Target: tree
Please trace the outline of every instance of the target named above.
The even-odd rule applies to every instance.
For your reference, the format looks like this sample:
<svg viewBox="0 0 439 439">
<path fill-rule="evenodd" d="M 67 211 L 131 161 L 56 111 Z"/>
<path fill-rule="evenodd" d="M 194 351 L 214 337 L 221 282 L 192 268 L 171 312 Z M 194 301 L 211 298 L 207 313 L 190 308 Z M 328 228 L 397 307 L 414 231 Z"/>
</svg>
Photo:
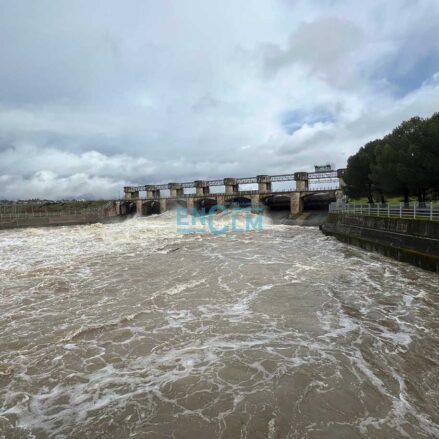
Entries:
<svg viewBox="0 0 439 439">
<path fill-rule="evenodd" d="M 424 124 L 422 140 L 423 171 L 428 184 L 428 188 L 433 192 L 439 192 L 439 113 L 435 113 L 431 118 L 426 120 Z"/>
<path fill-rule="evenodd" d="M 345 191 L 349 197 L 355 198 L 364 196 L 368 197 L 369 202 L 371 202 L 371 191 L 370 184 L 368 184 L 369 163 L 368 158 L 361 150 L 348 159 L 346 172 L 344 178 L 346 184 Z"/>
<path fill-rule="evenodd" d="M 379 192 L 384 202 L 384 193 L 388 195 L 404 195 L 404 202 L 408 203 L 410 195 L 416 195 L 419 202 L 425 202 L 428 193 L 439 191 L 439 113 L 435 113 L 431 118 L 423 119 L 419 117 L 415 117 L 403 122 L 389 134 L 383 138 L 370 142 L 363 147 L 354 155 L 349 158 L 346 174 L 347 194 L 352 197 L 367 196 L 369 201 L 373 203 L 373 192 Z"/>
<path fill-rule="evenodd" d="M 395 158 L 397 166 L 397 172 L 394 177 L 400 184 L 403 189 L 418 196 L 419 202 L 425 202 L 425 194 L 429 184 L 428 178 L 424 172 L 426 164 L 423 155 L 423 133 L 425 129 L 425 120 L 418 117 L 414 117 L 409 120 L 404 122 L 393 131 L 390 137 L 392 146 L 397 154 Z"/>
<path fill-rule="evenodd" d="M 373 203 L 373 183 L 370 178 L 371 168 L 375 161 L 375 149 L 381 141 L 379 139 L 374 141 L 370 142 L 363 147 L 353 156 L 349 157 L 346 172 L 344 177 L 346 184 L 346 191 L 347 195 L 353 198 L 365 196 L 367 197 L 369 203 Z"/>
</svg>

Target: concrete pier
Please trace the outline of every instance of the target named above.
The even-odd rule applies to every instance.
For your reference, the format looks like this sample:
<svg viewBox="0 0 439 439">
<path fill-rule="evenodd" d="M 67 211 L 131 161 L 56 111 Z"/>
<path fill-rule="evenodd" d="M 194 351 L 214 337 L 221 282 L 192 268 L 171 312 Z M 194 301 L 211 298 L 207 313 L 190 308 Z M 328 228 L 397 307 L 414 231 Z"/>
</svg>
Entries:
<svg viewBox="0 0 439 439">
<path fill-rule="evenodd" d="M 271 183 L 271 177 L 268 175 L 259 175 L 255 178 L 257 179 L 259 193 L 264 193 L 271 192 L 272 188 Z"/>
<path fill-rule="evenodd" d="M 198 180 L 193 182 L 196 190 L 196 195 L 200 196 L 207 195 L 210 193 L 210 189 L 209 185 L 207 181 Z"/>
<path fill-rule="evenodd" d="M 125 200 L 135 200 L 139 198 L 139 191 L 125 191 Z"/>
<path fill-rule="evenodd" d="M 157 187 L 152 185 L 149 185 L 145 187 L 146 191 L 146 198 L 149 199 L 160 198 L 160 191 Z"/>
<path fill-rule="evenodd" d="M 191 213 L 194 207 L 194 198 L 187 198 L 186 203 L 188 212 Z"/>
<path fill-rule="evenodd" d="M 162 213 L 166 212 L 167 208 L 167 201 L 164 197 L 163 199 L 160 199 L 160 213 Z"/>
<path fill-rule="evenodd" d="M 254 194 L 256 195 L 251 195 L 251 209 L 258 210 L 259 210 L 261 206 L 260 203 L 260 198 L 259 194 Z"/>
<path fill-rule="evenodd" d="M 170 196 L 173 197 L 178 197 L 184 195 L 184 191 L 181 183 L 168 183 L 168 187 L 170 191 Z"/>
<path fill-rule="evenodd" d="M 136 211 L 137 215 L 142 216 L 143 214 L 143 200 L 141 199 L 137 199 L 136 202 Z"/>
<path fill-rule="evenodd" d="M 304 172 L 297 172 L 295 173 L 294 174 L 294 179 L 296 183 L 296 191 L 304 191 L 308 190 L 309 186 L 309 182 L 308 173 Z"/>
<path fill-rule="evenodd" d="M 303 201 L 299 192 L 295 192 L 290 195 L 290 212 L 292 216 L 294 216 L 300 214 L 303 210 Z"/>
<path fill-rule="evenodd" d="M 225 193 L 228 194 L 236 193 L 239 192 L 239 185 L 236 178 L 224 178 Z"/>
</svg>

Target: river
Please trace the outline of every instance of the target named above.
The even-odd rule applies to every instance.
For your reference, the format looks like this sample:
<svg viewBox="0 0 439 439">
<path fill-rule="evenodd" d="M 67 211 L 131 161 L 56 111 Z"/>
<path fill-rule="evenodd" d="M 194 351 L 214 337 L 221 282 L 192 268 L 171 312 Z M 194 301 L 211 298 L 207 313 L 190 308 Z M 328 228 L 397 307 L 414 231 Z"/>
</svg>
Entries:
<svg viewBox="0 0 439 439">
<path fill-rule="evenodd" d="M 317 228 L 265 224 L 263 232 L 213 234 L 178 234 L 171 213 L 113 224 L 0 231 L 0 438 L 13 438 L 268 438 L 312 439 L 323 438 L 439 438 L 439 276 L 339 242 L 321 234 Z"/>
</svg>

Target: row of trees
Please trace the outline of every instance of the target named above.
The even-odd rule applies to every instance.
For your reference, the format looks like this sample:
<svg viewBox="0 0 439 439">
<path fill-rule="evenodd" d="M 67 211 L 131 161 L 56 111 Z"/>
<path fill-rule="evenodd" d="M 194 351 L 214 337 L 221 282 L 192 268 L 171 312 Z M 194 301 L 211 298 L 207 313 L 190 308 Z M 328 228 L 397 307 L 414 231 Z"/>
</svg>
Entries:
<svg viewBox="0 0 439 439">
<path fill-rule="evenodd" d="M 417 196 L 419 203 L 434 198 L 439 191 L 439 113 L 435 113 L 431 118 L 425 118 L 415 117 L 402 123 L 389 134 L 383 138 L 372 141 L 363 146 L 357 153 L 349 158 L 345 178 L 347 195 L 352 198 L 367 197 L 370 204 L 376 201 L 385 202 L 385 196 L 402 196 L 405 203 L 409 202 L 410 196 Z"/>
</svg>

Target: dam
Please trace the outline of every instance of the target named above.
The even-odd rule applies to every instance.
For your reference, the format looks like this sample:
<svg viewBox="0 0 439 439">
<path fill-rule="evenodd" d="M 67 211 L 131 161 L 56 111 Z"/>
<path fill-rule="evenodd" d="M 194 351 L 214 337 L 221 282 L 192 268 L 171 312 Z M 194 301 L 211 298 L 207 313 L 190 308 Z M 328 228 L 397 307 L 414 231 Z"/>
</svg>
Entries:
<svg viewBox="0 0 439 439">
<path fill-rule="evenodd" d="M 124 199 L 116 201 L 116 209 L 117 215 L 123 215 L 135 213 L 141 216 L 163 213 L 178 206 L 190 209 L 207 209 L 213 206 L 218 205 L 229 207 L 233 206 L 270 209 L 274 210 L 279 209 L 289 210 L 292 216 L 298 215 L 305 210 L 327 210 L 330 203 L 343 197 L 344 175 L 345 169 L 338 169 L 325 172 L 295 172 L 290 174 L 274 175 L 260 175 L 252 177 L 236 178 L 227 178 L 212 180 L 197 180 L 189 182 L 172 182 L 164 184 L 133 186 L 124 187 Z M 258 189 L 245 189 L 250 185 Z M 280 187 L 275 188 L 276 183 L 281 183 Z"/>
<path fill-rule="evenodd" d="M 226 208 L 246 207 L 255 212 L 273 213 L 272 217 L 291 218 L 293 223 L 318 226 L 325 220 L 330 203 L 343 198 L 344 177 L 345 169 L 320 172 L 300 172 L 278 175 L 259 175 L 254 177 L 236 178 L 227 178 L 212 180 L 197 180 L 189 182 L 173 182 L 164 184 L 132 186 L 124 186 L 124 198 L 108 200 L 98 208 L 84 208 L 76 210 L 73 202 L 71 207 L 52 212 L 31 203 L 20 206 L 7 205 L 0 212 L 0 230 L 25 227 L 44 227 L 74 225 L 123 220 L 132 215 L 145 216 L 160 214 L 178 207 L 186 208 L 189 212 L 207 210 L 215 206 Z"/>
</svg>

